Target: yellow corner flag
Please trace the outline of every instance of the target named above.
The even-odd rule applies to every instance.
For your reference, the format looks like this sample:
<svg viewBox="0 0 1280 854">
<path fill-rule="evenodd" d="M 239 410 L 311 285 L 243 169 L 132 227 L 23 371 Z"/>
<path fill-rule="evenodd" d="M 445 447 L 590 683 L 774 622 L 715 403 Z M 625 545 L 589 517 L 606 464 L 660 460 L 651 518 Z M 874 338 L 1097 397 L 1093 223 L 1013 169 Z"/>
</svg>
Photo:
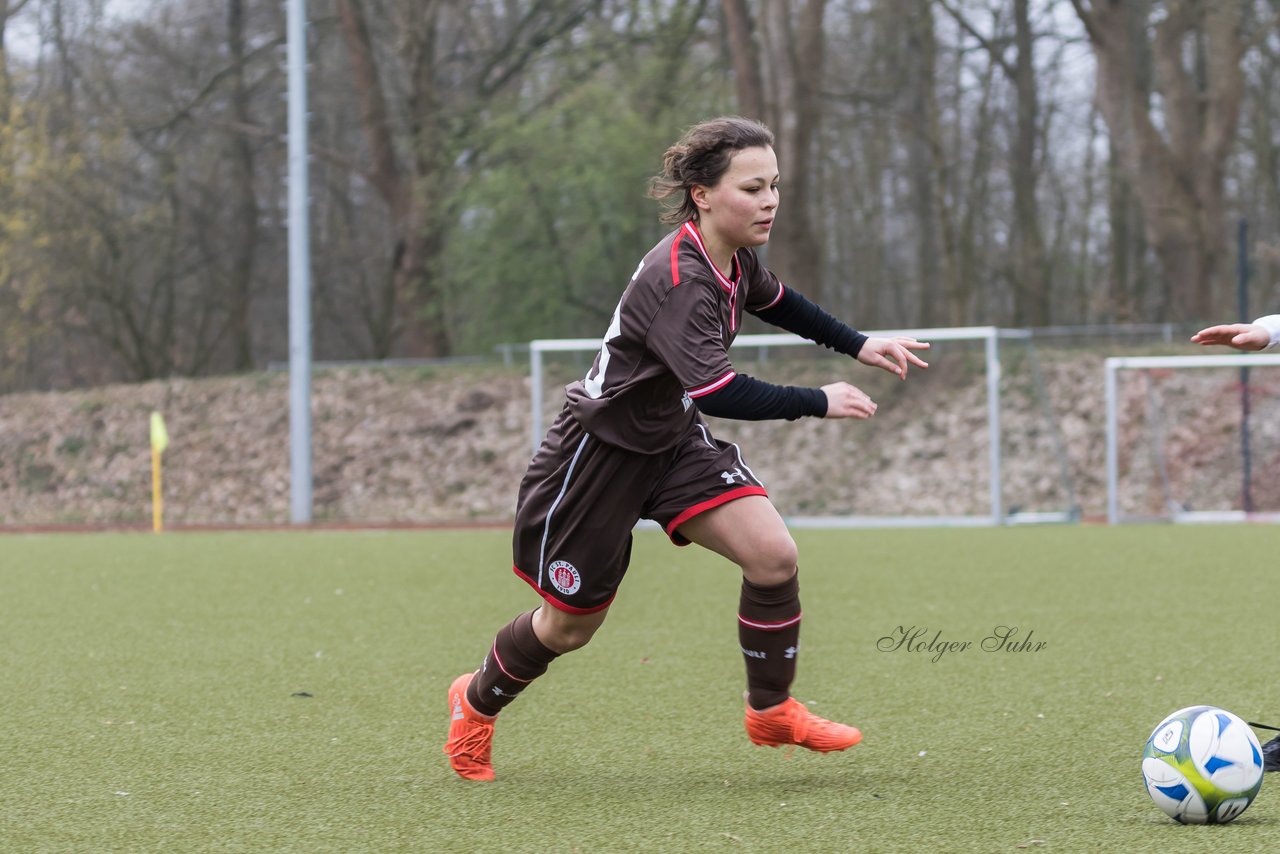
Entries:
<svg viewBox="0 0 1280 854">
<path fill-rule="evenodd" d="M 150 418 L 150 434 L 152 450 L 158 453 L 162 453 L 166 450 L 169 440 L 165 424 L 161 413 L 157 411 L 152 411 Z"/>
<path fill-rule="evenodd" d="M 152 467 L 153 530 L 158 533 L 163 529 L 163 505 L 161 475 L 161 456 L 167 447 L 169 439 L 161 412 L 153 411 L 150 417 L 150 432 Z"/>
</svg>

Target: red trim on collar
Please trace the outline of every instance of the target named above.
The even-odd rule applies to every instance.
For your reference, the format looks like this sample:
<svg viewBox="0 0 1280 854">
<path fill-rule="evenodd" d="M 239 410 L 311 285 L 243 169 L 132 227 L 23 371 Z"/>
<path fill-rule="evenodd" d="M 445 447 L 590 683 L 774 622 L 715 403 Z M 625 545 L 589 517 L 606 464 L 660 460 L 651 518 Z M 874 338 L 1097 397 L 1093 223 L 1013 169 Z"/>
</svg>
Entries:
<svg viewBox="0 0 1280 854">
<path fill-rule="evenodd" d="M 682 228 L 677 234 L 673 241 L 670 254 L 670 268 L 673 287 L 680 285 L 679 264 L 679 250 L 680 244 L 686 234 Z"/>
<path fill-rule="evenodd" d="M 696 224 L 691 221 L 686 221 L 681 230 L 693 239 L 721 287 L 727 291 L 733 291 L 741 277 L 741 266 L 738 261 L 736 251 L 733 256 L 734 274 L 733 280 L 726 278 L 712 260 L 707 252 L 703 238 Z"/>
</svg>

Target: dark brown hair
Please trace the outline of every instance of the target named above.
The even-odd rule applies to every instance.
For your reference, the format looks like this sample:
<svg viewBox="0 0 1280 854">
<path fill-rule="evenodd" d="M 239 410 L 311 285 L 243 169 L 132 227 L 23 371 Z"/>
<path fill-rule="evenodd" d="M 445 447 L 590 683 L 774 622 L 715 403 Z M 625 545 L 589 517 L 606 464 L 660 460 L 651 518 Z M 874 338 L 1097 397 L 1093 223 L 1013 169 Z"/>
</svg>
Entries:
<svg viewBox="0 0 1280 854">
<path fill-rule="evenodd" d="M 773 146 L 774 138 L 769 128 L 757 120 L 734 116 L 726 116 L 703 121 L 689 128 L 678 141 L 669 147 L 664 154 L 662 172 L 650 180 L 649 196 L 668 203 L 661 219 L 664 223 L 675 224 L 698 219 L 698 210 L 692 199 L 691 191 L 694 186 L 714 187 L 728 169 L 731 159 L 737 152 L 747 148 Z"/>
</svg>

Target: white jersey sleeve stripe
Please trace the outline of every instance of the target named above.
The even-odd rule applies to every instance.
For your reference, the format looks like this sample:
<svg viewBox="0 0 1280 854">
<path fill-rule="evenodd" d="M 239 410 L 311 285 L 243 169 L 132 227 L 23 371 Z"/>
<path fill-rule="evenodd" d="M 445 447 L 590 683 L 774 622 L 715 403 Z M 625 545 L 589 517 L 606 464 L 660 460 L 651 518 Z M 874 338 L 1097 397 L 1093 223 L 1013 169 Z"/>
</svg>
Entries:
<svg viewBox="0 0 1280 854">
<path fill-rule="evenodd" d="M 730 370 L 723 376 L 711 382 L 695 388 L 687 390 L 688 395 L 692 398 L 696 398 L 710 393 L 722 388 L 730 382 L 736 375 L 736 371 Z"/>
<path fill-rule="evenodd" d="M 778 294 L 774 299 L 760 310 L 771 308 L 778 304 L 781 300 L 785 292 L 785 288 L 783 284 L 779 282 Z"/>
</svg>

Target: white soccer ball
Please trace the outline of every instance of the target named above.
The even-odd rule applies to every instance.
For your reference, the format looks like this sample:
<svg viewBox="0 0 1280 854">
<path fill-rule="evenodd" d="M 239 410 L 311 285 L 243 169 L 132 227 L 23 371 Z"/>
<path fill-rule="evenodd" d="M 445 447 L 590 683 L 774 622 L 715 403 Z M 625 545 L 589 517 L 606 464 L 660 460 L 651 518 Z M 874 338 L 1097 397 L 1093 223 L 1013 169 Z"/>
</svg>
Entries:
<svg viewBox="0 0 1280 854">
<path fill-rule="evenodd" d="M 1249 726 L 1239 717 L 1220 708 L 1202 705 L 1179 709 L 1160 722 L 1147 740 L 1142 755 L 1142 771 L 1148 794 L 1156 804 L 1173 819 L 1186 824 L 1219 824 L 1231 821 L 1243 813 L 1259 792 L 1263 778 L 1263 759 L 1259 741 Z"/>
</svg>

